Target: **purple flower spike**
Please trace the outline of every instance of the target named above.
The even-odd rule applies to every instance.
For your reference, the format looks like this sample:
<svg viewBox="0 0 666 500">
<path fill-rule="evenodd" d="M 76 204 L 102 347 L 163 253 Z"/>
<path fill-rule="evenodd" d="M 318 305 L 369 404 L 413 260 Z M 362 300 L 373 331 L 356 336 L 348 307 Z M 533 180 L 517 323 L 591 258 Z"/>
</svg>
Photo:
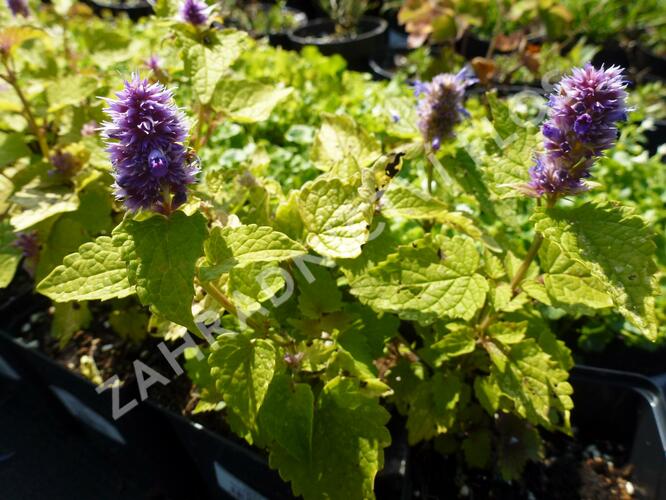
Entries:
<svg viewBox="0 0 666 500">
<path fill-rule="evenodd" d="M 7 0 L 7 5 L 11 12 L 14 17 L 20 15 L 27 18 L 30 14 L 27 2 L 26 0 Z"/>
<path fill-rule="evenodd" d="M 185 0 L 181 7 L 180 12 L 179 12 L 181 20 L 194 26 L 200 26 L 207 23 L 210 12 L 209 6 L 204 2 L 200 0 Z"/>
<path fill-rule="evenodd" d="M 187 186 L 196 182 L 197 167 L 187 160 L 187 154 L 183 144 L 188 135 L 184 114 L 173 104 L 172 93 L 161 84 L 151 83 L 135 74 L 131 81 L 126 81 L 124 90 L 117 93 L 118 100 L 107 100 L 109 106 L 104 110 L 112 120 L 103 124 L 103 135 L 107 140 L 108 148 L 115 175 L 115 193 L 117 198 L 123 201 L 128 210 L 151 209 L 164 212 L 185 202 L 187 198 Z"/>
<path fill-rule="evenodd" d="M 434 150 L 438 150 L 442 142 L 453 137 L 453 129 L 467 114 L 463 104 L 465 89 L 477 81 L 472 77 L 468 68 L 464 68 L 457 74 L 439 74 L 429 82 L 416 82 L 415 87 L 415 96 L 420 97 L 417 107 L 417 113 L 419 117 L 418 126 L 426 143 Z"/>
<path fill-rule="evenodd" d="M 578 193 L 588 189 L 583 179 L 590 177 L 590 170 L 595 160 L 614 144 L 618 134 L 616 122 L 626 119 L 626 83 L 621 68 L 615 66 L 597 69 L 588 64 L 583 68 L 574 69 L 572 75 L 562 79 L 549 100 L 549 117 L 542 127 L 545 152 L 537 157 L 535 166 L 530 169 L 531 182 L 522 188 L 528 194 L 533 196 L 552 195 L 558 196 Z"/>
</svg>

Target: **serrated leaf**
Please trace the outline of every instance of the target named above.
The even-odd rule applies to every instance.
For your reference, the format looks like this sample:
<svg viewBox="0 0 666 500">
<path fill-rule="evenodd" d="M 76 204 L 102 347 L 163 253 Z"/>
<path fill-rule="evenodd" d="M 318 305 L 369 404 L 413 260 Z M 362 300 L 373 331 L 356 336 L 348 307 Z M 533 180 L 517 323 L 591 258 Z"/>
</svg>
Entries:
<svg viewBox="0 0 666 500">
<path fill-rule="evenodd" d="M 135 288 L 129 282 L 126 265 L 121 256 L 120 249 L 114 245 L 111 237 L 105 236 L 100 236 L 93 242 L 86 243 L 80 246 L 77 252 L 66 256 L 63 260 L 63 264 L 54 269 L 47 277 L 38 284 L 37 291 L 57 302 L 61 302 L 89 300 L 105 300 L 125 297 L 135 293 Z"/>
<path fill-rule="evenodd" d="M 342 293 L 337 284 L 330 271 L 322 266 L 312 266 L 309 270 L 313 279 L 307 280 L 301 271 L 294 274 L 299 289 L 298 302 L 299 308 L 303 315 L 309 318 L 316 319 L 328 313 L 339 311 L 342 307 Z"/>
<path fill-rule="evenodd" d="M 46 90 L 46 94 L 49 105 L 48 112 L 55 112 L 60 110 L 67 106 L 79 104 L 85 99 L 93 95 L 98 87 L 98 82 L 96 78 L 90 76 L 80 75 L 70 75 L 52 81 Z"/>
<path fill-rule="evenodd" d="M 404 184 L 392 183 L 379 200 L 383 215 L 390 217 L 401 217 L 409 219 L 429 219 L 447 225 L 460 232 L 477 239 L 490 240 L 489 236 L 484 235 L 469 216 L 461 212 L 449 211 L 446 204 L 413 186 Z M 388 176 L 386 181 L 376 184 L 375 189 L 384 188 L 385 182 L 391 181 Z"/>
<path fill-rule="evenodd" d="M 13 133 L 11 134 L 0 134 L 0 168 L 13 163 L 18 159 L 30 155 L 30 151 L 26 144 L 26 139 L 24 135 L 20 133 Z"/>
<path fill-rule="evenodd" d="M 386 260 L 371 268 L 365 273 L 353 278 L 350 283 L 351 293 L 378 311 L 392 312 L 398 314 L 401 318 L 427 324 L 444 316 L 451 318 L 471 319 L 484 302 L 488 288 L 488 284 L 484 277 L 476 272 L 479 265 L 479 255 L 471 239 L 458 236 L 442 241 L 440 248 L 424 243 L 399 248 L 397 253 L 390 255 Z"/>
<path fill-rule="evenodd" d="M 32 187 L 26 187 L 12 196 L 9 200 L 19 206 L 21 211 L 12 216 L 10 220 L 12 225 L 16 231 L 23 231 L 55 215 L 76 210 L 79 205 L 79 200 L 77 196 L 69 190 L 65 188 L 43 187 L 34 186 Z"/>
<path fill-rule="evenodd" d="M 392 136 L 404 139 L 411 139 L 420 137 L 420 133 L 416 125 L 417 121 L 416 108 L 413 98 L 409 98 L 400 96 L 402 97 L 386 97 L 381 104 L 385 113 L 386 127 L 386 132 Z"/>
<path fill-rule="evenodd" d="M 270 227 L 252 224 L 236 227 L 214 228 L 204 246 L 207 266 L 202 271 L 208 279 L 213 279 L 230 270 L 235 266 L 242 266 L 252 263 L 279 262 L 291 259 L 307 253 L 304 247 L 284 234 L 274 230 Z"/>
<path fill-rule="evenodd" d="M 283 275 L 279 271 L 277 264 L 273 262 L 253 262 L 241 267 L 235 267 L 230 270 L 227 285 L 227 290 L 234 304 L 238 307 L 246 314 L 256 311 L 261 307 L 261 303 L 271 298 L 285 286 L 285 280 Z"/>
<path fill-rule="evenodd" d="M 14 244 L 16 238 L 13 230 L 10 224 L 6 221 L 0 221 L 0 288 L 7 287 L 13 278 L 21 258 L 21 252 Z"/>
<path fill-rule="evenodd" d="M 475 333 L 473 329 L 468 327 L 464 327 L 445 333 L 442 338 L 420 352 L 420 354 L 429 360 L 434 366 L 438 366 L 449 359 L 473 352 L 476 344 Z"/>
<path fill-rule="evenodd" d="M 588 203 L 578 207 L 547 209 L 536 213 L 533 218 L 538 232 L 542 233 L 545 239 L 558 248 L 566 259 L 574 262 L 583 268 L 575 267 L 573 276 L 589 274 L 594 280 L 586 281 L 586 293 L 591 293 L 590 288 L 598 291 L 599 284 L 603 285 L 603 290 L 626 319 L 639 329 L 648 339 L 655 339 L 657 334 L 654 295 L 654 275 L 657 267 L 654 261 L 655 246 L 652 233 L 643 219 L 635 215 L 631 209 L 605 204 L 599 205 Z M 597 293 L 597 299 L 589 304 L 600 305 Z M 586 299 L 581 297 L 580 302 L 586 304 Z"/>
<path fill-rule="evenodd" d="M 189 348 L 184 351 L 185 362 L 183 366 L 190 380 L 195 384 L 199 398 L 197 406 L 193 413 L 218 410 L 224 408 L 225 404 L 223 400 L 223 394 L 216 388 L 216 379 L 212 376 L 208 358 L 209 351 L 204 349 L 202 358 L 197 357 L 197 349 Z"/>
<path fill-rule="evenodd" d="M 446 204 L 426 193 L 412 186 L 403 184 L 392 183 L 387 189 L 381 199 L 381 206 L 382 214 L 387 217 L 403 217 L 409 219 L 433 219 L 440 220 L 449 214 Z"/>
<path fill-rule="evenodd" d="M 59 346 L 61 349 L 65 347 L 77 331 L 88 326 L 93 318 L 86 302 L 66 302 L 64 303 L 55 303 L 53 317 L 51 328 L 51 335 L 59 341 Z"/>
<path fill-rule="evenodd" d="M 314 412 L 314 396 L 311 388 L 308 384 L 300 383 L 294 383 L 288 375 L 278 373 L 272 380 L 258 415 L 259 427 L 265 441 L 270 449 L 273 440 L 296 460 L 306 463 L 310 461 L 312 445 Z"/>
<path fill-rule="evenodd" d="M 324 171 L 334 171 L 334 174 L 346 179 L 359 172 L 361 168 L 367 167 L 381 155 L 381 147 L 378 141 L 369 134 L 350 117 L 346 115 L 335 115 L 325 114 L 323 118 L 322 124 L 316 135 L 312 150 L 312 158 L 317 167 Z"/>
<path fill-rule="evenodd" d="M 525 337 L 527 330 L 527 322 L 514 323 L 512 322 L 499 322 L 491 325 L 488 329 L 488 335 L 493 338 L 506 345 L 514 344 L 522 341 Z"/>
<path fill-rule="evenodd" d="M 496 93 L 488 93 L 487 96 L 493 119 L 493 125 L 500 141 L 499 151 L 491 156 L 485 166 L 485 172 L 492 191 L 501 198 L 520 197 L 524 196 L 514 187 L 528 182 L 529 177 L 529 169 L 534 162 L 534 154 L 538 141 L 538 135 L 536 129 L 527 122 L 518 124 L 514 119 L 514 115 L 506 103 L 498 99 Z"/>
<path fill-rule="evenodd" d="M 333 258 L 354 258 L 360 255 L 362 246 L 368 239 L 373 210 L 371 203 L 359 194 L 357 188 L 336 178 L 321 178 L 303 186 L 299 198 L 299 209 L 307 235 L 306 242 L 314 250 L 321 255 Z"/>
<path fill-rule="evenodd" d="M 195 263 L 203 253 L 203 243 L 207 233 L 207 225 L 205 217 L 199 213 L 189 216 L 178 210 L 168 218 L 161 216 L 155 216 L 141 221 L 126 219 L 121 226 L 121 230 L 114 231 L 114 241 L 121 246 L 121 255 L 127 266 L 129 280 L 136 286 L 137 294 L 142 304 L 147 305 L 162 317 L 186 327 L 193 332 L 199 332 L 192 317 L 192 304 L 194 293 Z"/>
<path fill-rule="evenodd" d="M 567 381 L 568 375 L 539 345 L 535 340 L 530 338 L 511 345 L 504 345 L 499 340 L 487 341 L 483 344 L 490 356 L 491 362 L 490 387 L 496 386 L 512 403 L 516 413 L 534 424 L 538 424 L 550 429 L 559 428 L 567 431 L 569 424 L 569 414 L 573 404 L 570 397 L 572 390 Z"/>
<path fill-rule="evenodd" d="M 200 102 L 205 104 L 210 102 L 219 82 L 227 70 L 238 58 L 246 48 L 248 44 L 247 34 L 241 31 L 226 31 L 217 35 L 216 44 L 210 47 L 198 44 L 192 45 L 187 52 L 186 69 L 192 81 L 192 86 Z"/>
<path fill-rule="evenodd" d="M 312 455 L 309 461 L 297 460 L 281 446 L 272 447 L 269 460 L 271 467 L 278 468 L 282 477 L 292 482 L 292 489 L 295 495 L 301 495 L 309 500 L 347 500 L 353 498 L 374 498 L 374 478 L 383 465 L 383 450 L 390 442 L 390 434 L 384 426 L 389 418 L 388 412 L 380 405 L 377 397 L 366 395 L 354 379 L 336 377 L 324 386 L 316 399 L 312 440 Z"/>
<path fill-rule="evenodd" d="M 252 443 L 257 432 L 257 417 L 275 373 L 277 365 L 277 354 L 275 348 L 271 342 L 261 339 L 252 340 L 242 334 L 222 334 L 212 347 L 209 362 L 217 390 L 222 394 L 227 407 L 235 416 L 237 420 L 231 420 L 231 424 L 235 426 L 235 431 L 249 442 Z"/>
<path fill-rule="evenodd" d="M 410 400 L 406 426 L 408 431 L 408 440 L 411 446 L 423 440 L 429 440 L 439 434 L 447 432 L 454 423 L 456 418 L 456 409 L 462 397 L 463 385 L 459 377 L 453 373 L 445 374 L 437 371 L 432 378 L 419 384 Z"/>
<path fill-rule="evenodd" d="M 282 87 L 244 79 L 224 79 L 219 82 L 211 100 L 210 105 L 215 111 L 220 112 L 233 121 L 241 123 L 255 123 L 267 120 L 275 106 L 284 100 L 292 93 L 293 89 L 286 87 Z"/>
<path fill-rule="evenodd" d="M 379 317 L 369 308 L 356 303 L 347 305 L 345 312 L 359 315 L 348 328 L 341 332 L 336 339 L 338 346 L 347 351 L 353 357 L 355 364 L 362 364 L 369 376 L 376 377 L 378 372 L 374 362 L 383 356 L 385 343 L 396 335 L 400 322 L 394 315 L 383 315 Z"/>
<path fill-rule="evenodd" d="M 613 301 L 606 291 L 603 282 L 592 274 L 589 268 L 568 257 L 559 246 L 548 240 L 543 243 L 539 252 L 540 262 L 545 273 L 543 277 L 544 286 L 552 305 L 562 308 L 574 313 L 586 313 L 590 309 L 594 310 L 613 307 Z"/>
</svg>

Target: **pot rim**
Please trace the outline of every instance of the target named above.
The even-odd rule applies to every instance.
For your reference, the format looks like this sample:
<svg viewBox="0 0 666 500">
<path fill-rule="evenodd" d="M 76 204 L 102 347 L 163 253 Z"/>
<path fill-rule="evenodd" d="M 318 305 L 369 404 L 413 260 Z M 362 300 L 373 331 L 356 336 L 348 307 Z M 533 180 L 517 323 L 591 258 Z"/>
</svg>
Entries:
<svg viewBox="0 0 666 500">
<path fill-rule="evenodd" d="M 325 40 L 321 38 L 313 36 L 301 36 L 296 32 L 315 26 L 319 26 L 329 24 L 334 24 L 333 20 L 329 18 L 317 18 L 309 21 L 302 26 L 289 30 L 287 33 L 291 40 L 301 45 L 326 45 L 335 44 L 339 45 L 355 43 L 359 41 L 365 41 L 383 33 L 388 29 L 388 22 L 382 18 L 374 16 L 363 16 L 360 20 L 373 23 L 378 26 L 369 31 L 364 32 L 353 38 L 332 40 Z"/>
</svg>

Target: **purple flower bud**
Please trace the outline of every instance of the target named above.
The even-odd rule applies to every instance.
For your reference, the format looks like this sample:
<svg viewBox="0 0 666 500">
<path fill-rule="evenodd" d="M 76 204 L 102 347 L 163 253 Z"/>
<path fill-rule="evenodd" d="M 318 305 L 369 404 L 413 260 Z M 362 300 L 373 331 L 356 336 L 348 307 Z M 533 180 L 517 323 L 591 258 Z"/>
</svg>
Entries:
<svg viewBox="0 0 666 500">
<path fill-rule="evenodd" d="M 91 121 L 85 123 L 82 127 L 80 132 L 82 136 L 92 136 L 96 134 L 97 129 L 98 125 L 96 121 L 95 120 L 91 120 Z"/>
<path fill-rule="evenodd" d="M 20 15 L 27 18 L 30 14 L 27 2 L 26 0 L 7 0 L 7 5 L 11 12 L 14 17 Z"/>
<path fill-rule="evenodd" d="M 145 62 L 146 67 L 150 69 L 152 72 L 157 73 L 161 71 L 162 70 L 161 66 L 162 66 L 159 56 L 152 54 Z"/>
<path fill-rule="evenodd" d="M 57 149 L 49 157 L 50 162 L 54 168 L 48 171 L 49 175 L 59 174 L 65 176 L 70 177 L 78 171 L 82 165 L 70 152 Z"/>
<path fill-rule="evenodd" d="M 549 100 L 549 117 L 542 127 L 545 152 L 537 157 L 535 166 L 530 169 L 531 182 L 520 189 L 533 196 L 575 194 L 587 189 L 583 179 L 590 177 L 590 170 L 595 160 L 614 144 L 618 134 L 616 122 L 626 119 L 626 81 L 623 76 L 621 68 L 613 66 L 607 69 L 597 69 L 588 64 L 583 68 L 574 69 L 572 75 L 562 79 Z"/>
<path fill-rule="evenodd" d="M 149 154 L 148 161 L 151 175 L 157 178 L 161 178 L 165 176 L 168 172 L 167 165 L 167 159 L 162 151 L 155 149 Z"/>
<path fill-rule="evenodd" d="M 174 208 L 185 202 L 187 197 L 187 186 L 196 182 L 197 166 L 190 162 L 183 143 L 187 137 L 184 114 L 173 104 L 172 93 L 161 84 L 151 83 L 134 75 L 131 81 L 126 81 L 124 90 L 117 93 L 118 100 L 107 100 L 109 106 L 104 110 L 112 120 L 103 124 L 104 136 L 107 140 L 109 154 L 114 169 L 116 198 L 123 200 L 128 210 L 151 209 L 159 211 L 168 210 L 168 205 Z M 169 201 L 172 194 L 174 199 Z"/>
<path fill-rule="evenodd" d="M 204 2 L 200 0 L 185 0 L 180 9 L 179 13 L 181 20 L 194 26 L 199 26 L 207 23 L 210 10 L 209 6 Z"/>
<path fill-rule="evenodd" d="M 453 129 L 467 114 L 463 104 L 465 89 L 477 81 L 472 77 L 468 68 L 464 68 L 457 74 L 440 74 L 427 83 L 417 82 L 414 87 L 416 96 L 420 97 L 417 107 L 417 113 L 419 117 L 418 126 L 426 143 L 434 150 L 438 150 L 442 142 L 453 137 Z"/>
<path fill-rule="evenodd" d="M 39 255 L 41 248 L 37 232 L 33 230 L 28 232 L 17 232 L 13 246 L 19 249 L 24 257 L 23 266 L 24 270 L 31 276 L 35 276 L 34 275 L 39 258 Z"/>
</svg>

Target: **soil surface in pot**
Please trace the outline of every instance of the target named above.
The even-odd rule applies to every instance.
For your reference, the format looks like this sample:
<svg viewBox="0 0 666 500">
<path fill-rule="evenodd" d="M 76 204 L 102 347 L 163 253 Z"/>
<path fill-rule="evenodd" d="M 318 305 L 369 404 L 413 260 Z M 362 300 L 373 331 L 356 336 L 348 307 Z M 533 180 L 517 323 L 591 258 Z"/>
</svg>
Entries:
<svg viewBox="0 0 666 500">
<path fill-rule="evenodd" d="M 0 326 L 28 346 L 37 349 L 62 366 L 91 380 L 91 372 L 81 365 L 82 355 L 94 360 L 98 378 L 104 381 L 116 374 L 124 384 L 136 383 L 133 361 L 139 360 L 166 377 L 170 381 L 168 385 L 154 384 L 148 390 L 149 398 L 160 406 L 177 414 L 185 416 L 207 428 L 239 442 L 244 442 L 232 434 L 221 412 L 192 413 L 199 400 L 197 391 L 185 374 L 177 376 L 157 347 L 162 339 L 149 337 L 139 344 L 121 339 L 110 327 L 109 319 L 112 309 L 109 304 L 101 302 L 88 302 L 93 320 L 88 327 L 75 333 L 63 349 L 50 333 L 53 314 L 47 298 L 27 292 L 29 288 L 20 284 L 28 278 L 20 275 L 11 288 L 0 293 Z M 18 316 L 9 313 L 14 310 L 23 311 Z M 16 295 L 20 292 L 24 294 L 20 299 Z M 177 340 L 172 348 L 180 345 Z M 92 382 L 99 383 L 99 379 Z"/>
<path fill-rule="evenodd" d="M 615 443 L 603 441 L 593 443 L 575 440 L 562 435 L 550 435 L 545 437 L 544 461 L 527 463 L 522 481 L 507 482 L 484 471 L 457 468 L 453 459 L 444 459 L 428 445 L 419 448 L 412 455 L 412 478 L 414 490 L 413 498 L 453 498 L 519 500 L 631 500 L 635 488 L 631 482 L 632 466 L 627 463 L 627 450 Z"/>
</svg>

